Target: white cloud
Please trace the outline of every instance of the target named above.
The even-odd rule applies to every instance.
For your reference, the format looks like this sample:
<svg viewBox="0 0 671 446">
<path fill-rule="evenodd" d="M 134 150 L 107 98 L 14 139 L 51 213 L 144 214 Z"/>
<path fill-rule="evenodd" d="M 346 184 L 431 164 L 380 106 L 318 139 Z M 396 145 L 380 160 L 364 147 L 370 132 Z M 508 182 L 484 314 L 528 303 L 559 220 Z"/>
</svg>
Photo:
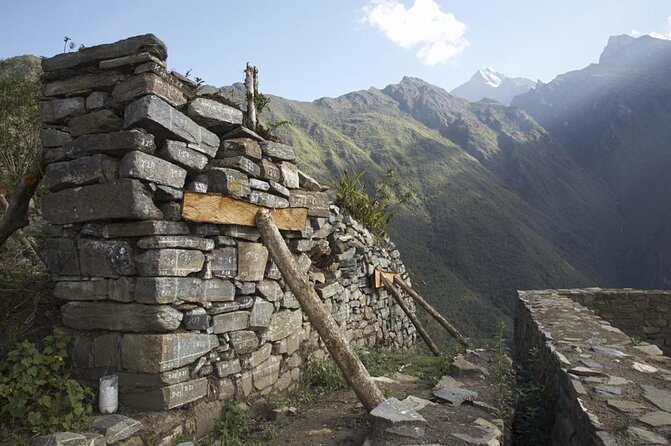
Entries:
<svg viewBox="0 0 671 446">
<path fill-rule="evenodd" d="M 647 34 L 652 37 L 665 40 L 671 40 L 671 15 L 667 19 L 667 31 L 662 33 L 653 31 Z M 634 37 L 639 37 L 645 34 L 634 29 L 629 33 Z"/>
<path fill-rule="evenodd" d="M 443 63 L 461 53 L 470 43 L 464 38 L 467 27 L 452 14 L 443 12 L 438 4 L 433 0 L 414 0 L 414 4 L 408 8 L 398 0 L 373 0 L 363 8 L 364 15 L 363 22 L 380 30 L 390 40 L 403 48 L 419 47 L 417 54 L 418 59 L 425 64 L 431 66 L 439 63 Z"/>
</svg>

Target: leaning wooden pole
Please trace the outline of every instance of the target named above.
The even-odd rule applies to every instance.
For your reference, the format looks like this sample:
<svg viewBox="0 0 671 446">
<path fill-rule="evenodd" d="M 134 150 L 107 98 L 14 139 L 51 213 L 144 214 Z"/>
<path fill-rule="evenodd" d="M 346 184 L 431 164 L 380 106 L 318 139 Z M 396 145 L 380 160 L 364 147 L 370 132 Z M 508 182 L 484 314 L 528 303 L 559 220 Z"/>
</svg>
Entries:
<svg viewBox="0 0 671 446">
<path fill-rule="evenodd" d="M 366 409 L 370 411 L 386 400 L 363 364 L 351 348 L 347 340 L 341 333 L 339 328 L 322 303 L 308 279 L 298 268 L 293 256 L 282 237 L 268 209 L 261 209 L 256 215 L 256 223 L 263 241 L 269 252 L 271 258 L 281 273 L 285 281 L 299 302 L 303 310 L 307 315 L 312 325 L 317 331 L 324 342 L 330 354 L 342 372 L 344 377 L 355 392 Z"/>
<path fill-rule="evenodd" d="M 430 315 L 440 324 L 460 343 L 465 346 L 469 345 L 465 338 L 461 335 L 457 329 L 451 324 L 432 306 L 428 302 L 405 283 L 399 276 L 394 277 L 394 282 L 402 288 L 412 299 L 423 307 L 427 312 Z"/>
<path fill-rule="evenodd" d="M 387 278 L 381 275 L 382 282 L 388 290 L 413 324 L 424 341 L 435 356 L 440 356 L 441 352 L 431 338 L 424 328 L 414 312 L 410 310 L 404 301 L 401 295 Z"/>
</svg>

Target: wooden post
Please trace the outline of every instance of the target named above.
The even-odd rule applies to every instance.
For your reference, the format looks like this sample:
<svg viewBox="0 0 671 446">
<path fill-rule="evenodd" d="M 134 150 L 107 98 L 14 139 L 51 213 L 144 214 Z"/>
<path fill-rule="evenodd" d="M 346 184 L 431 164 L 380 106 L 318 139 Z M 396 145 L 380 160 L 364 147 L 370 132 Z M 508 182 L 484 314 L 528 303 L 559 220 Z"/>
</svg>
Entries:
<svg viewBox="0 0 671 446">
<path fill-rule="evenodd" d="M 457 329 L 453 326 L 434 308 L 421 296 L 418 294 L 404 282 L 399 276 L 394 277 L 394 282 L 402 288 L 412 299 L 423 307 L 427 312 L 430 315 L 439 323 L 460 343 L 465 346 L 469 346 L 469 345 L 465 338 L 461 335 Z"/>
<path fill-rule="evenodd" d="M 245 70 L 245 80 L 244 84 L 245 88 L 247 105 L 247 111 L 245 117 L 245 127 L 253 131 L 256 131 L 257 125 L 257 113 L 255 101 L 255 97 L 258 91 L 258 72 L 257 68 L 247 63 Z"/>
<path fill-rule="evenodd" d="M 408 308 L 399 292 L 395 289 L 392 283 L 383 275 L 381 277 L 382 282 L 392 295 L 407 316 L 411 321 L 429 348 L 435 356 L 440 356 L 441 352 L 440 351 L 422 325 L 415 314 Z"/>
<path fill-rule="evenodd" d="M 271 258 L 281 273 L 285 281 L 295 296 L 313 326 L 317 331 L 324 342 L 330 354 L 342 372 L 344 377 L 355 392 L 366 409 L 370 411 L 386 400 L 363 364 L 353 351 L 334 320 L 325 308 L 308 279 L 298 268 L 293 256 L 282 237 L 268 209 L 261 209 L 256 216 L 256 222 L 263 241 L 269 252 Z"/>
</svg>

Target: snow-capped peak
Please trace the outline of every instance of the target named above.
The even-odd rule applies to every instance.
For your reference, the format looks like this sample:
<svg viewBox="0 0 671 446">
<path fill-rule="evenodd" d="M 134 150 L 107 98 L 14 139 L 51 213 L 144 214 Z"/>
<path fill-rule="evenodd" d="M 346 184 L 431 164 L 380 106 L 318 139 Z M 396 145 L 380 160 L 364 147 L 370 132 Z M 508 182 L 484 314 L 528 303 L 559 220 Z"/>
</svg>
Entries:
<svg viewBox="0 0 671 446">
<path fill-rule="evenodd" d="M 504 76 L 497 72 L 491 68 L 484 68 L 478 70 L 478 72 L 488 85 L 494 88 L 499 87 L 503 81 Z"/>
</svg>

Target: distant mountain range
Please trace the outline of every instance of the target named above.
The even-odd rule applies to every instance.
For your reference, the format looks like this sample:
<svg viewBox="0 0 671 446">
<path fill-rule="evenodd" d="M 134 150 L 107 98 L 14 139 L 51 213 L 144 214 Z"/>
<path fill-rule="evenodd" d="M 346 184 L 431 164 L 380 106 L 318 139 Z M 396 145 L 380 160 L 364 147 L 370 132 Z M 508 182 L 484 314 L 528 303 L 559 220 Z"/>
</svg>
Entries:
<svg viewBox="0 0 671 446">
<path fill-rule="evenodd" d="M 506 105 L 509 105 L 513 98 L 518 95 L 529 91 L 536 84 L 532 80 L 521 77 L 509 77 L 490 68 L 479 69 L 467 82 L 452 90 L 450 93 L 455 96 L 474 102 L 480 101 L 484 99 L 489 99 L 497 101 Z"/>
</svg>

